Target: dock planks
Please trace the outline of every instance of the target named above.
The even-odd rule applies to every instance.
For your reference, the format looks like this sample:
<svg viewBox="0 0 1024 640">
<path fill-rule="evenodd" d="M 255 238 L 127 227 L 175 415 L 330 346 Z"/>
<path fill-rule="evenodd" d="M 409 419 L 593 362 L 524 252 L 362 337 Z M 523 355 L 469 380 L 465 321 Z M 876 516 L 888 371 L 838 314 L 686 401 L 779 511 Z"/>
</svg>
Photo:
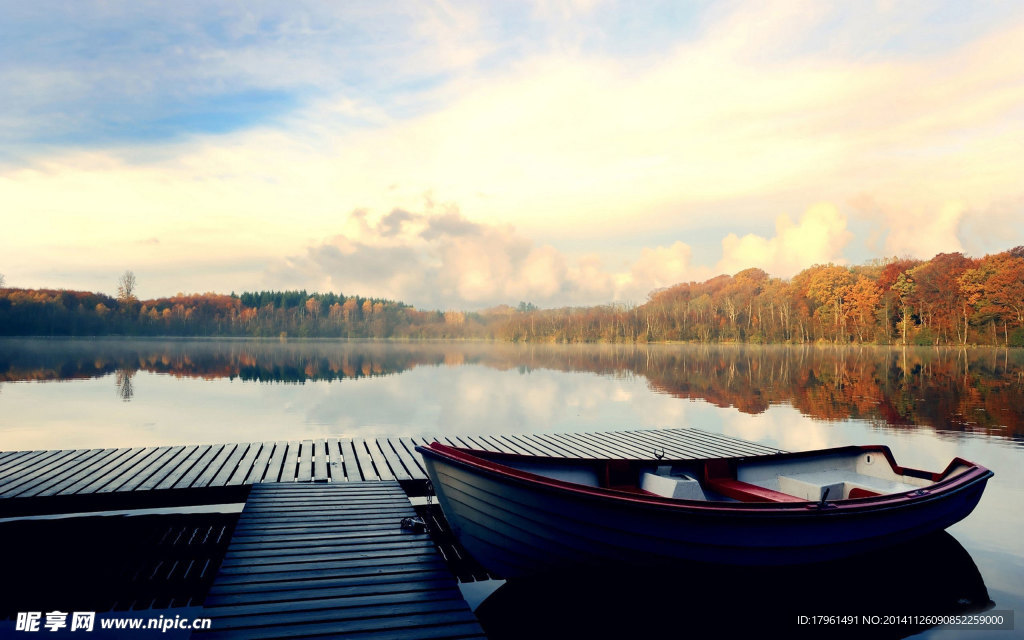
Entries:
<svg viewBox="0 0 1024 640">
<path fill-rule="evenodd" d="M 402 530 L 401 519 L 417 515 L 397 481 L 351 481 L 342 483 L 263 483 L 254 485 L 235 530 L 228 552 L 203 606 L 202 616 L 212 619 L 211 630 L 193 634 L 198 638 L 264 639 L 324 636 L 382 638 L 484 638 L 483 631 L 460 593 L 457 584 L 427 534 Z"/>
<path fill-rule="evenodd" d="M 415 446 L 431 442 L 425 438 L 395 437 L 346 439 L 328 438 L 312 440 L 80 450 L 0 452 L 0 499 L 137 493 L 152 491 L 226 487 L 242 487 L 259 483 L 328 483 L 396 480 L 405 483 L 425 483 L 426 475 Z M 434 438 L 442 442 L 487 450 L 573 458 L 597 457 L 650 458 L 663 451 L 668 459 L 747 456 L 778 452 L 774 448 L 696 429 L 652 429 L 605 432 L 455 436 Z"/>
</svg>

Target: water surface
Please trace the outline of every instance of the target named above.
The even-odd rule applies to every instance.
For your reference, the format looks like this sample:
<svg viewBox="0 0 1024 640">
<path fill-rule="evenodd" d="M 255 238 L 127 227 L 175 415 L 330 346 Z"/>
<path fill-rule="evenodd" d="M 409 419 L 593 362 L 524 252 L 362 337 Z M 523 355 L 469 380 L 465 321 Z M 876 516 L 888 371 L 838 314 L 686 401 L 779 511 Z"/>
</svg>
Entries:
<svg viewBox="0 0 1024 640">
<path fill-rule="evenodd" d="M 1024 354 L 1020 350 L 982 349 L 695 346 L 525 345 L 477 343 L 292 342 L 229 340 L 0 340 L 0 449 L 57 449 L 315 438 L 463 434 L 541 433 L 693 426 L 790 450 L 873 443 L 890 445 L 900 464 L 939 471 L 956 455 L 980 463 L 996 472 L 976 513 L 949 531 L 976 564 L 995 609 L 1024 609 L 1024 548 L 1020 536 L 1024 520 Z M 971 631 L 930 629 L 926 636 L 972 637 Z"/>
</svg>

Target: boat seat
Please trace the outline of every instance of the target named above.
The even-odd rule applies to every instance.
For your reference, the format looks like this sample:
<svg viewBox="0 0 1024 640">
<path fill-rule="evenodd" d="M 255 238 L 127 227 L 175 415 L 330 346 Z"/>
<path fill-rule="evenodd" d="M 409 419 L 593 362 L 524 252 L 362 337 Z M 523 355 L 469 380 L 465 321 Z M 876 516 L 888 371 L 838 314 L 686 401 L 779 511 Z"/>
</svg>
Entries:
<svg viewBox="0 0 1024 640">
<path fill-rule="evenodd" d="M 742 502 L 804 502 L 805 499 L 756 485 L 736 479 L 734 470 L 727 460 L 709 460 L 705 465 L 703 485 L 705 489 Z"/>
<path fill-rule="evenodd" d="M 691 500 L 707 500 L 698 480 L 685 474 L 675 475 L 645 472 L 641 477 L 640 489 L 658 496 L 671 498 Z"/>
<path fill-rule="evenodd" d="M 705 478 L 705 487 L 727 497 L 743 502 L 805 502 L 806 498 L 803 498 L 734 479 L 721 477 Z"/>
<path fill-rule="evenodd" d="M 780 490 L 801 497 L 805 500 L 820 501 L 824 496 L 825 489 L 829 488 L 828 499 L 872 497 L 887 494 L 914 490 L 920 488 L 899 481 L 889 480 L 845 470 L 831 470 L 799 473 L 778 477 Z"/>
</svg>

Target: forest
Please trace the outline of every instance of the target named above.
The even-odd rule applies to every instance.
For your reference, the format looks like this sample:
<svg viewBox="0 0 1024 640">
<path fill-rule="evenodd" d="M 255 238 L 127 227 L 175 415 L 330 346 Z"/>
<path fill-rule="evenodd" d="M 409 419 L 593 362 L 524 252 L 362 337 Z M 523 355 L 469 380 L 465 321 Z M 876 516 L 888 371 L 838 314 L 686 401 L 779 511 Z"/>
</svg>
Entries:
<svg viewBox="0 0 1024 640">
<path fill-rule="evenodd" d="M 757 268 L 653 291 L 645 303 L 540 309 L 528 301 L 477 311 L 422 311 L 402 302 L 337 293 L 296 291 L 184 294 L 142 301 L 135 296 L 135 275 L 125 272 L 115 297 L 101 293 L 48 289 L 0 288 L 0 336 L 85 336 L 108 335 L 155 336 L 374 338 L 411 339 L 479 339 L 565 343 L 610 342 L 789 343 L 1024 346 L 1024 246 L 1006 251 L 974 259 L 961 253 L 941 253 L 926 261 L 907 258 L 878 259 L 862 265 L 815 265 L 788 279 L 776 278 Z"/>
</svg>

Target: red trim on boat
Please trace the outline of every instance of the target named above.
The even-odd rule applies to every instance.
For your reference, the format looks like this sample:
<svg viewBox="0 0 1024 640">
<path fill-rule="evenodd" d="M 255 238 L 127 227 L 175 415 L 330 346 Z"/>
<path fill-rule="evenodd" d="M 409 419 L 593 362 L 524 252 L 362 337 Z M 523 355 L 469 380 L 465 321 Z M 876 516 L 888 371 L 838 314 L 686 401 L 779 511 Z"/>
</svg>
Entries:
<svg viewBox="0 0 1024 640">
<path fill-rule="evenodd" d="M 849 499 L 865 498 L 876 497 L 882 495 L 881 493 L 858 487 L 850 488 Z"/>
</svg>

